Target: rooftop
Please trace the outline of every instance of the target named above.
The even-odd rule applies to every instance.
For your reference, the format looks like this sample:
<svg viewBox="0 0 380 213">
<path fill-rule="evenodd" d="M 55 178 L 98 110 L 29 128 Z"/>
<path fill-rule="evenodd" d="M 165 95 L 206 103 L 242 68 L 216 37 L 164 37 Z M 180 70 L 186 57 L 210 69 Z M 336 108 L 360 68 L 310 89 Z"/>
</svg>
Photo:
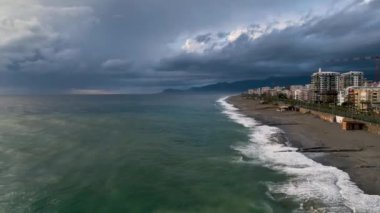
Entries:
<svg viewBox="0 0 380 213">
<path fill-rule="evenodd" d="M 363 75 L 364 73 L 361 71 L 348 71 L 350 72 L 342 73 L 342 75 L 346 75 L 359 74 Z"/>
</svg>

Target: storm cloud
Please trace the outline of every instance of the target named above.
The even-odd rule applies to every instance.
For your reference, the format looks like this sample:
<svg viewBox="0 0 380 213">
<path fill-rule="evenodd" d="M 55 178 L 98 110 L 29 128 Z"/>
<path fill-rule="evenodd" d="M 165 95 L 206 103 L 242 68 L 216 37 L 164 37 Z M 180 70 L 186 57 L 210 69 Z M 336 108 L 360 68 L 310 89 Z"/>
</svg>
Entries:
<svg viewBox="0 0 380 213">
<path fill-rule="evenodd" d="M 307 75 L 321 67 L 337 71 L 360 70 L 366 71 L 371 76 L 375 65 L 373 61 L 365 61 L 361 62 L 352 60 L 356 57 L 375 56 L 379 54 L 380 42 L 380 5 L 380 1 L 363 2 L 357 1 L 328 16 L 308 16 L 302 17 L 294 22 L 289 22 L 282 25 L 254 25 L 228 32 L 211 32 L 188 39 L 183 47 L 183 52 L 174 57 L 162 59 L 156 70 L 175 71 L 202 75 L 210 79 L 216 78 L 227 80 L 234 80 L 252 78 L 263 78 L 271 76 L 298 75 Z"/>
<path fill-rule="evenodd" d="M 372 62 L 335 64 L 326 63 L 326 59 L 374 55 L 378 54 L 380 27 L 379 1 L 343 1 L 323 0 L 318 2 L 271 0 L 267 1 L 193 0 L 189 1 L 161 0 L 76 0 L 57 1 L 53 0 L 0 0 L 0 93 L 114 93 L 133 93 L 156 92 L 169 87 L 181 88 L 221 81 L 230 81 L 251 78 L 262 78 L 275 75 L 305 75 L 320 66 L 335 70 L 358 69 L 370 72 L 373 66 Z"/>
</svg>

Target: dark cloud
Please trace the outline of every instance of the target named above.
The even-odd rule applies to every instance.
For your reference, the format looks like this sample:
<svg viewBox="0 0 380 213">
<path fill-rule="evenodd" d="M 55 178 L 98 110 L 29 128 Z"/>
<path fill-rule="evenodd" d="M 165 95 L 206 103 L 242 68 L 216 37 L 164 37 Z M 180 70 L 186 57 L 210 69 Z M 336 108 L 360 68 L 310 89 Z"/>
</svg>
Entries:
<svg viewBox="0 0 380 213">
<path fill-rule="evenodd" d="M 211 33 L 209 33 L 205 34 L 196 36 L 195 40 L 198 42 L 210 42 L 212 38 L 211 37 Z"/>
<path fill-rule="evenodd" d="M 352 69 L 358 69 L 366 71 L 371 75 L 374 68 L 373 62 L 360 62 L 351 60 L 343 62 L 326 62 L 331 59 L 338 59 L 353 58 L 359 56 L 378 55 L 380 46 L 380 13 L 380 6 L 379 1 L 373 1 L 368 4 L 357 2 L 332 15 L 308 18 L 299 25 L 290 25 L 282 30 L 275 29 L 256 39 L 250 38 L 258 26 L 251 27 L 251 31 L 241 33 L 237 39 L 228 43 L 220 49 L 214 49 L 215 44 L 221 41 L 217 39 L 213 40 L 207 39 L 200 40 L 210 48 L 200 53 L 183 53 L 174 57 L 162 59 L 156 70 L 178 71 L 196 74 L 201 74 L 210 78 L 235 80 L 249 78 L 261 78 L 276 75 L 307 75 L 321 66 L 326 69 L 333 69 L 339 71 L 344 71 Z M 219 38 L 229 36 L 224 33 L 216 33 Z M 195 37 L 194 41 L 199 42 L 199 37 Z M 205 34 L 209 39 L 211 34 Z"/>
<path fill-rule="evenodd" d="M 301 0 L 290 1 L 276 0 L 261 1 L 241 0 L 236 1 L 224 0 L 187 0 L 183 1 L 171 0 L 67 0 L 63 1 L 51 0 L 0 0 L 0 93 L 16 92 L 21 93 L 62 93 L 74 91 L 82 91 L 86 93 L 91 91 L 144 92 L 158 91 L 167 87 L 183 87 L 209 83 L 221 80 L 233 80 L 247 78 L 255 78 L 281 74 L 294 74 L 308 71 L 318 66 L 323 58 L 347 57 L 354 55 L 371 55 L 376 53 L 380 15 L 376 11 L 379 7 L 379 0 L 373 1 L 368 5 L 355 1 L 349 6 L 345 0 L 324 0 L 312 2 Z M 195 52 L 189 53 L 181 49 L 188 37 L 197 43 L 188 43 Z M 230 32 L 243 26 L 249 26 L 245 31 L 237 35 Z M 293 24 L 305 15 L 303 25 Z M 259 39 L 252 35 L 265 33 Z M 330 14 L 325 18 L 316 14 Z M 279 25 L 287 25 L 288 27 L 275 28 Z M 341 5 L 348 5 L 343 10 Z"/>
</svg>

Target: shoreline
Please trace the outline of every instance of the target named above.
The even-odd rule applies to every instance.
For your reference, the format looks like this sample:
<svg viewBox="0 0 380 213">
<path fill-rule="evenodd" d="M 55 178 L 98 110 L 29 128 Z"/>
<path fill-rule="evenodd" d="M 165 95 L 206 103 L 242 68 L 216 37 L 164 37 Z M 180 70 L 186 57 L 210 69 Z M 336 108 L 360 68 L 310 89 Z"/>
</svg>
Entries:
<svg viewBox="0 0 380 213">
<path fill-rule="evenodd" d="M 261 104 L 253 100 L 248 100 L 238 95 L 239 96 L 230 96 L 226 101 L 238 108 L 241 113 L 254 119 L 266 125 L 277 127 L 284 131 L 291 145 L 296 148 L 300 148 L 327 147 L 331 149 L 348 150 L 362 150 L 360 151 L 354 151 L 332 152 L 320 154 L 321 153 L 303 153 L 303 154 L 321 164 L 335 167 L 349 174 L 352 181 L 367 194 L 376 195 L 380 195 L 380 136 L 363 131 L 345 131 L 340 128 L 338 124 L 324 121 L 309 114 L 303 114 L 299 112 L 280 112 L 276 111 L 276 106 L 268 104 Z"/>
</svg>

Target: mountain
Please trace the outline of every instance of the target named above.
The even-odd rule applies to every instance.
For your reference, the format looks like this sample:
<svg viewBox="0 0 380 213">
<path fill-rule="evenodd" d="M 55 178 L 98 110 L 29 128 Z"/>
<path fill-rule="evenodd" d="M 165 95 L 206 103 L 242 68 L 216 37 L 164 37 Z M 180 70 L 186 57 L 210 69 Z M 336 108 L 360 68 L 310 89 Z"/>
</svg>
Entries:
<svg viewBox="0 0 380 213">
<path fill-rule="evenodd" d="M 179 93 L 184 92 L 189 93 L 198 93 L 231 92 L 243 92 L 248 90 L 248 89 L 261 87 L 268 86 L 283 86 L 296 85 L 300 84 L 302 85 L 310 83 L 310 76 L 293 76 L 291 77 L 271 77 L 266 79 L 260 80 L 247 80 L 232 82 L 231 83 L 227 82 L 222 82 L 214 84 L 198 87 L 193 87 L 189 89 L 185 90 L 169 89 L 163 91 L 163 93 Z"/>
</svg>

